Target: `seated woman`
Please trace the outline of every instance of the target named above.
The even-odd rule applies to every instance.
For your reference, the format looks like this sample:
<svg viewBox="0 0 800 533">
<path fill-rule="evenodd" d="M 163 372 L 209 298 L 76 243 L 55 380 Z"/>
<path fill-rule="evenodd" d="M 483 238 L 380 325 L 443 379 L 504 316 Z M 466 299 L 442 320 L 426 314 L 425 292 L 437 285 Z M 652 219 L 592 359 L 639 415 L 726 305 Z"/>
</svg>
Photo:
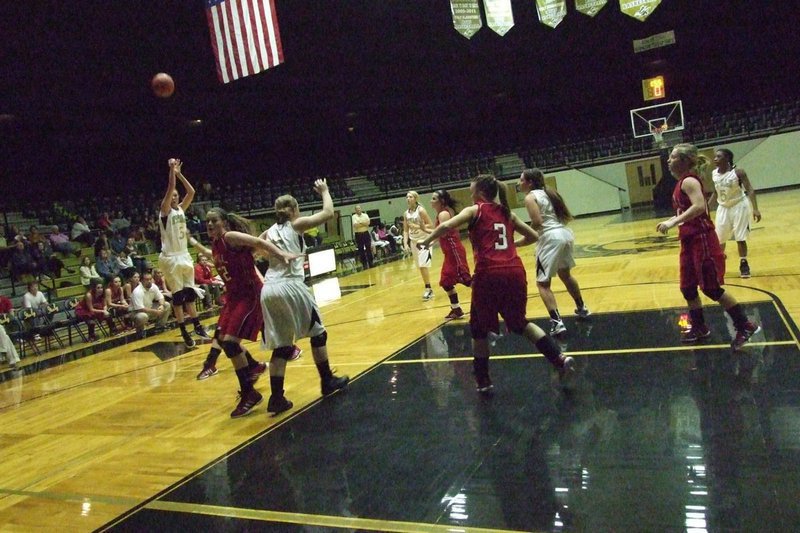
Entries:
<svg viewBox="0 0 800 533">
<path fill-rule="evenodd" d="M 134 271 L 127 279 L 123 287 L 123 291 L 124 297 L 126 301 L 131 302 L 132 294 L 135 289 L 140 283 L 140 274 Z"/>
<path fill-rule="evenodd" d="M 204 253 L 199 253 L 197 257 L 197 262 L 194 267 L 195 283 L 205 291 L 204 302 L 205 307 L 209 309 L 213 305 L 220 305 L 220 297 L 224 283 L 220 280 L 214 277 L 212 270 L 212 264 L 209 258 Z"/>
<path fill-rule="evenodd" d="M 10 254 L 9 265 L 11 276 L 14 281 L 20 281 L 23 276 L 35 276 L 38 272 L 38 266 L 27 248 L 23 240 L 20 239 L 15 242 L 14 248 Z"/>
<path fill-rule="evenodd" d="M 101 279 L 98 278 L 93 280 L 92 286 L 75 309 L 76 315 L 87 323 L 88 329 L 88 341 L 93 342 L 97 340 L 95 330 L 98 320 L 103 320 L 107 324 L 110 334 L 114 335 L 117 331 L 110 314 L 106 307 L 105 300 L 105 293 Z"/>
<path fill-rule="evenodd" d="M 120 276 L 115 276 L 105 290 L 105 305 L 111 316 L 126 319 L 129 313 L 129 303 L 125 298 Z"/>
<path fill-rule="evenodd" d="M 94 264 L 91 260 L 89 256 L 84 256 L 81 261 L 80 269 L 79 267 L 81 283 L 88 291 L 91 284 L 93 278 L 100 278 L 100 276 L 97 272 Z"/>
<path fill-rule="evenodd" d="M 134 272 L 138 272 L 138 270 L 134 265 L 132 258 L 130 258 L 124 249 L 119 252 L 115 259 L 118 271 L 119 274 L 124 277 L 130 277 Z"/>
</svg>

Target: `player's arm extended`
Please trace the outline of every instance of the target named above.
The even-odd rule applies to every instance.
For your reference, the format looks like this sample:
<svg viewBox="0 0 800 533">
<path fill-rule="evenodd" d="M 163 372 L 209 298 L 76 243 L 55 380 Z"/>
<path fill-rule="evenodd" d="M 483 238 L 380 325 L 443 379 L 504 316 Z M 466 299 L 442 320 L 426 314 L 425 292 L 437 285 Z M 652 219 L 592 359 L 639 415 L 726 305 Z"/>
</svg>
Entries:
<svg viewBox="0 0 800 533">
<path fill-rule="evenodd" d="M 430 246 L 430 243 L 437 239 L 447 231 L 453 228 L 457 228 L 472 221 L 473 220 L 478 209 L 476 205 L 472 205 L 465 208 L 455 216 L 438 225 L 427 237 L 417 243 L 418 247 L 426 247 Z"/>
</svg>

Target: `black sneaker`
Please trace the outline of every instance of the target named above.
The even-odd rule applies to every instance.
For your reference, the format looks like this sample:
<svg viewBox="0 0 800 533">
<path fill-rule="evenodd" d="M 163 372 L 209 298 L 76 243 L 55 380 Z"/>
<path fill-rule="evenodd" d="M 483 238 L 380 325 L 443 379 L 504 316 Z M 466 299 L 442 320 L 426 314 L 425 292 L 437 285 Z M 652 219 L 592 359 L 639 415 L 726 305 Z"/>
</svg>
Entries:
<svg viewBox="0 0 800 533">
<path fill-rule="evenodd" d="M 322 385 L 321 390 L 323 395 L 326 396 L 346 387 L 349 381 L 349 376 L 335 376 L 333 375 L 326 379 L 327 380 L 322 380 Z"/>
<path fill-rule="evenodd" d="M 740 277 L 743 278 L 750 278 L 751 276 L 750 268 L 748 263 L 746 259 L 742 259 L 740 262 L 740 268 L 739 266 L 740 273 Z"/>
<path fill-rule="evenodd" d="M 192 338 L 188 331 L 184 330 L 181 333 L 185 346 L 190 349 L 195 347 L 196 345 L 195 341 Z"/>
<path fill-rule="evenodd" d="M 285 398 L 286 397 L 282 395 L 278 396 L 275 395 L 271 395 L 268 402 L 267 412 L 277 414 L 287 411 L 293 407 L 293 403 Z"/>
<path fill-rule="evenodd" d="M 202 325 L 198 325 L 198 326 L 194 328 L 194 333 L 199 337 L 204 340 L 211 340 L 211 338 L 208 334 L 205 329 Z"/>
</svg>

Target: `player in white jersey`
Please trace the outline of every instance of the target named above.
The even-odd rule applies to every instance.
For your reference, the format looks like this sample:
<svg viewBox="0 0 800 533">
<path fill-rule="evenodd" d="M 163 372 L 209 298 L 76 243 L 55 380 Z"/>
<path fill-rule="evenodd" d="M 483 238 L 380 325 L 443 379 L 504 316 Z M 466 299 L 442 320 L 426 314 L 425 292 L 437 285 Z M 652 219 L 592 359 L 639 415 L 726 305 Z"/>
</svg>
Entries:
<svg viewBox="0 0 800 533">
<path fill-rule="evenodd" d="M 409 191 L 406 196 L 408 208 L 404 213 L 403 236 L 403 249 L 409 252 L 409 248 L 418 267 L 425 286 L 423 300 L 429 300 L 433 298 L 433 293 L 430 281 L 430 267 L 432 263 L 431 246 L 423 250 L 418 249 L 416 244 L 428 236 L 433 229 L 432 221 L 424 208 L 418 203 L 419 197 L 417 191 Z"/>
<path fill-rule="evenodd" d="M 162 245 L 162 249 L 159 259 L 159 268 L 164 274 L 166 284 L 172 293 L 172 307 L 185 344 L 189 348 L 193 348 L 195 343 L 185 326 L 184 307 L 188 313 L 196 334 L 203 339 L 210 339 L 197 316 L 195 300 L 203 297 L 203 291 L 196 286 L 194 279 L 194 265 L 188 250 L 188 233 L 185 213 L 194 198 L 195 190 L 181 172 L 182 162 L 177 159 L 170 159 L 168 163 L 170 168 L 168 186 L 160 207 L 159 225 Z M 176 188 L 176 179 L 179 179 L 186 190 L 185 196 L 179 202 L 179 194 Z"/>
<path fill-rule="evenodd" d="M 287 361 L 293 356 L 295 340 L 310 336 L 313 358 L 320 376 L 322 394 L 326 396 L 346 386 L 349 380 L 347 376 L 334 376 L 329 365 L 327 349 L 327 331 L 322 323 L 320 311 L 309 288 L 304 283 L 304 264 L 306 247 L 303 234 L 307 229 L 319 226 L 334 216 L 333 202 L 325 180 L 315 180 L 314 189 L 322 198 L 322 210 L 308 216 L 300 216 L 297 200 L 290 195 L 281 196 L 274 201 L 277 221 L 259 237 L 269 240 L 280 249 L 300 256 L 286 263 L 271 256 L 261 292 L 261 301 L 264 324 L 264 348 L 273 350 L 269 366 L 271 393 L 266 411 L 276 414 L 290 409 L 293 404 L 284 397 L 284 381 Z"/>
<path fill-rule="evenodd" d="M 527 169 L 522 172 L 518 184 L 519 190 L 526 193 L 525 203 L 533 228 L 540 234 L 536 246 L 536 273 L 537 285 L 541 298 L 547 309 L 551 320 L 550 335 L 557 335 L 565 332 L 566 328 L 558 310 L 555 296 L 551 288 L 551 279 L 557 275 L 563 282 L 576 304 L 575 314 L 581 319 L 586 318 L 590 313 L 584 303 L 578 282 L 570 271 L 576 265 L 573 256 L 574 234 L 566 225 L 573 218 L 563 199 L 557 192 L 546 187 L 543 173 L 538 169 Z"/>
<path fill-rule="evenodd" d="M 750 216 L 757 222 L 761 220 L 761 215 L 758 209 L 755 192 L 745 171 L 736 167 L 733 163 L 733 154 L 730 150 L 722 148 L 715 151 L 714 162 L 716 167 L 712 172 L 712 177 L 715 189 L 708 201 L 711 205 L 715 199 L 718 205 L 716 213 L 715 225 L 717 234 L 723 251 L 727 240 L 732 238 L 736 241 L 740 260 L 740 274 L 742 278 L 750 278 L 750 269 L 747 259 L 747 240 L 750 230 Z"/>
</svg>

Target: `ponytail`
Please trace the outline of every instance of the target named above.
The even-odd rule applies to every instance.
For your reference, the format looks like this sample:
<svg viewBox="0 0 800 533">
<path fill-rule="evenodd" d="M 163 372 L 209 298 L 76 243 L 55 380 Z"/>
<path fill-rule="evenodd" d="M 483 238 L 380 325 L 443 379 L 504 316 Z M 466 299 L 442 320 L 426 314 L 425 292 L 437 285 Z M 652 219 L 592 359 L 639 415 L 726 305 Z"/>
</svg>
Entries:
<svg viewBox="0 0 800 533">
<path fill-rule="evenodd" d="M 482 174 L 475 177 L 473 181 L 476 190 L 482 197 L 488 201 L 492 201 L 499 196 L 500 205 L 503 207 L 503 212 L 506 217 L 510 217 L 511 212 L 508 204 L 505 186 L 492 175 L 488 174 Z"/>
<path fill-rule="evenodd" d="M 295 198 L 290 195 L 282 195 L 275 200 L 275 208 L 277 223 L 283 224 L 291 220 L 291 218 L 297 208 L 298 204 Z"/>
<path fill-rule="evenodd" d="M 243 233 L 252 234 L 252 227 L 250 222 L 245 218 L 237 214 L 225 210 L 219 207 L 213 207 L 207 212 L 216 214 L 228 227 L 229 229 Z"/>
</svg>

